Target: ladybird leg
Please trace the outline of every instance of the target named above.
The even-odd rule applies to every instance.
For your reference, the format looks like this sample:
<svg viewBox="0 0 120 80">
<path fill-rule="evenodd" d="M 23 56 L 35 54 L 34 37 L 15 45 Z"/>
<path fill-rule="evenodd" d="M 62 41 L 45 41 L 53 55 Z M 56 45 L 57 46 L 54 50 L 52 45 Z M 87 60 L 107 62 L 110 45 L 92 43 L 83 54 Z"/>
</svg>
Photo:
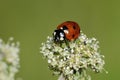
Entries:
<svg viewBox="0 0 120 80">
<path fill-rule="evenodd" d="M 68 48 L 70 49 L 69 41 L 66 39 L 64 41 Z"/>
</svg>

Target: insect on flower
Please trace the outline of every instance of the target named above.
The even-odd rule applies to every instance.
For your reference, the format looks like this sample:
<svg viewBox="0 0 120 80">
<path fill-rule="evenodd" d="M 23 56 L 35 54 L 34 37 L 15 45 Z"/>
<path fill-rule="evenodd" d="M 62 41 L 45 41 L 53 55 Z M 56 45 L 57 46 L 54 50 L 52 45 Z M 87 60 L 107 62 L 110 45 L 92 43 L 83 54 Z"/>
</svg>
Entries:
<svg viewBox="0 0 120 80">
<path fill-rule="evenodd" d="M 58 80 L 91 80 L 91 78 L 87 72 L 89 69 L 94 72 L 99 73 L 103 70 L 104 70 L 104 66 L 105 62 L 103 58 L 104 58 L 103 55 L 100 54 L 99 49 L 99 41 L 95 38 L 89 38 L 81 31 L 79 26 L 76 22 L 72 21 L 66 21 L 57 26 L 57 28 L 53 33 L 53 37 L 50 36 L 48 37 L 46 42 L 42 43 L 41 49 L 40 51 L 43 55 L 48 61 L 48 65 L 50 70 L 53 70 L 53 74 L 58 75 L 60 75 L 59 76 Z"/>
<path fill-rule="evenodd" d="M 76 22 L 72 21 L 68 21 L 64 22 L 59 25 L 58 26 L 56 30 L 54 30 L 53 37 L 54 37 L 54 41 L 57 42 L 61 42 L 66 40 L 71 41 L 72 41 L 78 38 L 80 34 L 80 28 L 78 24 Z"/>
</svg>

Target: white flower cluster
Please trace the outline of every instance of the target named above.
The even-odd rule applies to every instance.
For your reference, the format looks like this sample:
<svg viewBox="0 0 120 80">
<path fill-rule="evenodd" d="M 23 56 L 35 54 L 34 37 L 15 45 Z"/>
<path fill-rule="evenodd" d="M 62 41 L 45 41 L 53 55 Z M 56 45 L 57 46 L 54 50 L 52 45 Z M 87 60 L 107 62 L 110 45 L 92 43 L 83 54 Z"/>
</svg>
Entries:
<svg viewBox="0 0 120 80">
<path fill-rule="evenodd" d="M 19 64 L 19 43 L 16 43 L 12 42 L 13 40 L 12 36 L 6 44 L 1 38 L 0 41 L 0 80 L 14 80 L 14 78 L 17 71 L 18 73 L 18 68 L 20 67 Z"/>
<path fill-rule="evenodd" d="M 48 59 L 49 67 L 50 69 L 54 71 L 54 74 L 62 75 L 63 76 L 62 79 L 65 80 L 91 80 L 90 76 L 88 74 L 87 76 L 86 70 L 90 69 L 95 72 L 100 72 L 104 69 L 103 67 L 105 63 L 103 59 L 104 56 L 102 55 L 100 55 L 99 51 L 99 47 L 98 43 L 100 43 L 94 38 L 87 38 L 87 36 L 81 32 L 81 34 L 77 40 L 66 43 L 62 43 L 58 44 L 59 43 L 54 43 L 54 41 L 52 37 L 48 37 L 46 42 L 44 43 L 42 43 L 41 51 L 40 51 L 43 55 L 44 57 Z"/>
</svg>

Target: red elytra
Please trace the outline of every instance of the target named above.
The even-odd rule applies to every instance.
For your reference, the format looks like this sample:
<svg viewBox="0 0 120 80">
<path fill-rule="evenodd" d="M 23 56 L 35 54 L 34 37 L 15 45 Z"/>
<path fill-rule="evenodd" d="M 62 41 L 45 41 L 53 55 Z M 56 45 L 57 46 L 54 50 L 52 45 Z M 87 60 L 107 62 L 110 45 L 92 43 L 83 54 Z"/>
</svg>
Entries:
<svg viewBox="0 0 120 80">
<path fill-rule="evenodd" d="M 61 29 L 65 26 L 67 28 L 67 32 L 65 32 L 65 38 L 70 41 L 72 41 L 78 38 L 80 34 L 80 27 L 76 22 L 72 21 L 68 21 L 64 22 L 62 24 L 58 25 L 57 29 Z"/>
</svg>

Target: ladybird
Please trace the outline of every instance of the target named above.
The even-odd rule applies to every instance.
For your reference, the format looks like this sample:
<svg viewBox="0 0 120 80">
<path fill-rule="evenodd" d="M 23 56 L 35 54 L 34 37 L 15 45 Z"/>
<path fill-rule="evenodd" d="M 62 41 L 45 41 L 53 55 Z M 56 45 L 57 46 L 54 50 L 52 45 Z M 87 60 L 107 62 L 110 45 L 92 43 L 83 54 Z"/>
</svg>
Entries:
<svg viewBox="0 0 120 80">
<path fill-rule="evenodd" d="M 80 34 L 80 28 L 78 24 L 76 22 L 72 21 L 68 21 L 64 22 L 59 25 L 58 25 L 56 30 L 54 30 L 53 37 L 55 42 L 60 42 L 65 40 L 72 41 L 76 40 L 79 36 Z"/>
</svg>

